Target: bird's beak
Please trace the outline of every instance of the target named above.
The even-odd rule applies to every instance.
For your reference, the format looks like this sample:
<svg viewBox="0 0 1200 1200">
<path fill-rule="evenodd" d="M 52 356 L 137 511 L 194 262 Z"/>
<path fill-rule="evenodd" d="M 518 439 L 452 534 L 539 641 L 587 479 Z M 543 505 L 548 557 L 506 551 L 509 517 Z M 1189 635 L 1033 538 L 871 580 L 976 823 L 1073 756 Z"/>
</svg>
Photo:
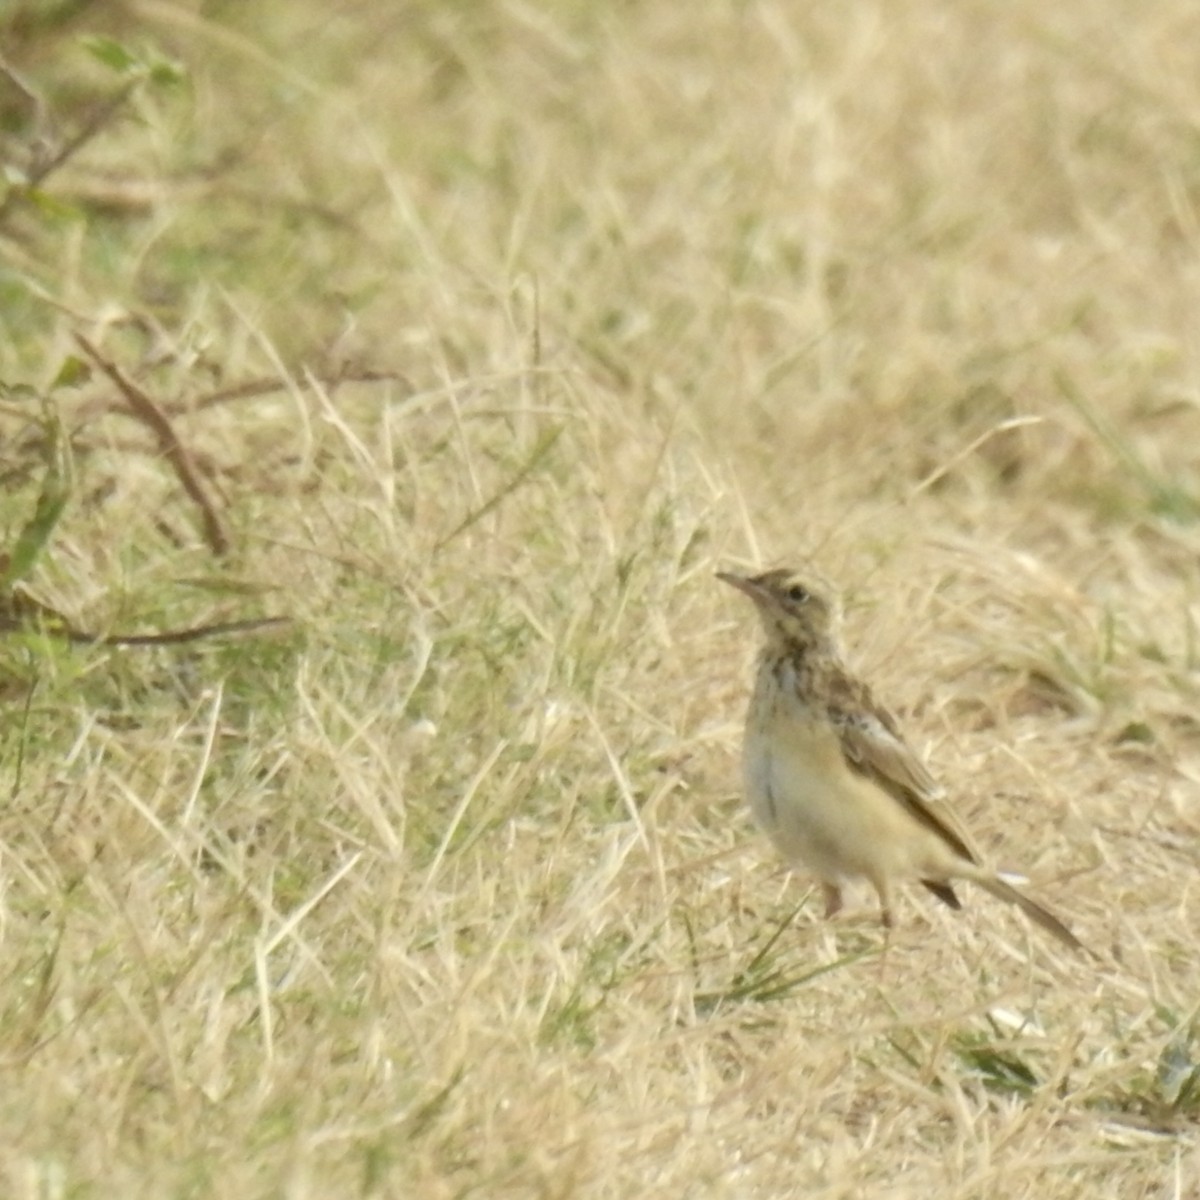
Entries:
<svg viewBox="0 0 1200 1200">
<path fill-rule="evenodd" d="M 766 597 L 765 589 L 754 579 L 732 573 L 718 572 L 715 577 L 744 593 L 757 603 L 761 603 Z"/>
</svg>

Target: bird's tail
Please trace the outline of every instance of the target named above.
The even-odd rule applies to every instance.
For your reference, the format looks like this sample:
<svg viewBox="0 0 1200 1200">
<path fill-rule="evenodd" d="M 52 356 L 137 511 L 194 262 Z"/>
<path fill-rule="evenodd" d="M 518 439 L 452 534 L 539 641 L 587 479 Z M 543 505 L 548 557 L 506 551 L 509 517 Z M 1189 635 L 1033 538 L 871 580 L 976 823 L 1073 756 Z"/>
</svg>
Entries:
<svg viewBox="0 0 1200 1200">
<path fill-rule="evenodd" d="M 982 873 L 974 881 L 998 898 L 1018 906 L 1029 919 L 1073 950 L 1091 953 L 1087 948 L 1060 919 L 1047 909 L 1021 892 L 999 877 Z"/>
</svg>

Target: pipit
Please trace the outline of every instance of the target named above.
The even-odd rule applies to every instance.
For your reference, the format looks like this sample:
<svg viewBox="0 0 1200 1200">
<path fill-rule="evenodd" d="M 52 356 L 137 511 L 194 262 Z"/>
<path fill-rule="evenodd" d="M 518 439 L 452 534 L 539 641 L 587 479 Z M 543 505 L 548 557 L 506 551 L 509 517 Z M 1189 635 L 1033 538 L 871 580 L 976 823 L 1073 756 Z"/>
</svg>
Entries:
<svg viewBox="0 0 1200 1200">
<path fill-rule="evenodd" d="M 756 684 L 746 721 L 743 754 L 745 789 L 755 819 L 789 863 L 805 866 L 821 880 L 828 918 L 841 910 L 843 883 L 865 878 L 879 895 L 884 929 L 891 930 L 893 883 L 914 878 L 951 908 L 961 909 L 952 881 L 969 880 L 1020 909 L 1034 922 L 1074 950 L 1084 946 L 1059 918 L 983 865 L 967 836 L 942 800 L 944 793 L 903 737 L 893 717 L 876 702 L 868 686 L 846 668 L 837 643 L 834 605 L 819 585 L 785 568 L 750 577 L 720 572 L 717 577 L 749 596 L 756 606 L 767 640 L 758 659 Z"/>
</svg>

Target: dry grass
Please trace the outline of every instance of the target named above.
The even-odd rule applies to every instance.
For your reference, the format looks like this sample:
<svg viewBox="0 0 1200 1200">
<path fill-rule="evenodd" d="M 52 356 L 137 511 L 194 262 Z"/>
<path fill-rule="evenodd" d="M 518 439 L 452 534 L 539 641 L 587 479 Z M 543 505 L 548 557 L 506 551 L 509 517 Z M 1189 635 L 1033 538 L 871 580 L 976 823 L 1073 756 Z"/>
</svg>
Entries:
<svg viewBox="0 0 1200 1200">
<path fill-rule="evenodd" d="M 73 437 L 72 501 L 27 583 L 80 628 L 123 631 L 271 611 L 297 618 L 288 635 L 136 652 L 10 632 L 0 646 L 10 795 L 0 822 L 1 1191 L 13 1197 L 151 1196 L 1200 1197 L 1200 807 L 1197 618 L 1200 613 L 1200 153 L 1200 15 L 1183 0 L 1041 4 L 534 3 L 208 6 L 132 0 L 122 5 L 21 4 L 6 56 L 67 135 L 118 82 L 79 47 L 80 31 L 182 64 L 181 83 L 145 85 L 0 225 L 6 541 L 29 521 L 46 459 L 38 395 Z M 738 794 L 737 749 L 754 631 L 714 568 L 809 557 L 845 587 L 850 642 L 999 862 L 1021 869 L 1104 958 L 1076 961 L 980 893 L 956 916 L 908 895 L 886 975 L 869 901 L 830 927 L 750 826 Z M 170 414 L 237 548 L 215 559 L 176 474 L 103 376 L 55 382 L 81 332 Z M 11 88 L 2 102 L 13 155 L 46 134 Z"/>
</svg>

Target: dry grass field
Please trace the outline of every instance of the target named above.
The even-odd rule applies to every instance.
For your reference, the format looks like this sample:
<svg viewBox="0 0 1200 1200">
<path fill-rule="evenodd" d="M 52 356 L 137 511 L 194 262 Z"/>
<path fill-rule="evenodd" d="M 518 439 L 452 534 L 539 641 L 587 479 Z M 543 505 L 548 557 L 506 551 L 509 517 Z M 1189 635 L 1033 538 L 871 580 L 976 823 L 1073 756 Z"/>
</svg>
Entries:
<svg viewBox="0 0 1200 1200">
<path fill-rule="evenodd" d="M 933 1198 L 1200 1198 L 1200 9 L 1185 0 L 618 3 L 11 0 L 0 11 L 0 516 L 8 559 L 1 565 L 0 1194 L 20 1200 L 126 1197 Z M 959 914 L 908 888 L 886 963 L 872 895 L 825 923 L 811 879 L 787 871 L 752 826 L 740 796 L 739 741 L 758 633 L 748 605 L 713 579 L 714 570 L 810 561 L 843 588 L 846 641 L 989 854 L 1068 920 L 1099 957 L 1073 956 L 976 888 Z M 170 633 L 269 616 L 291 624 L 138 647 L 66 636 Z"/>
</svg>

